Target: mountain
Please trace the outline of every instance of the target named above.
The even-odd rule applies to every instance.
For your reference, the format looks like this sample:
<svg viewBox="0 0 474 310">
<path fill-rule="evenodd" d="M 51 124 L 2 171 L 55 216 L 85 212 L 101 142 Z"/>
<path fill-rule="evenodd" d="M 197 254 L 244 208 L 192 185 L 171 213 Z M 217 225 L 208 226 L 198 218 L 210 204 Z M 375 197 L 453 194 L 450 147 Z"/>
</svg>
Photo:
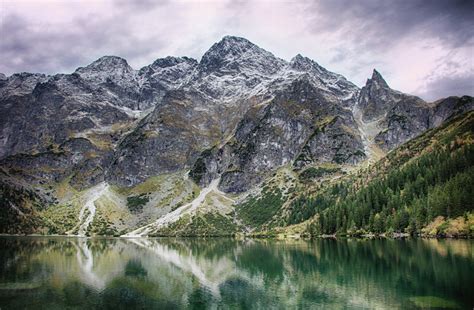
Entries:
<svg viewBox="0 0 474 310">
<path fill-rule="evenodd" d="M 300 194 L 322 186 L 326 177 L 344 179 L 385 160 L 396 148 L 426 132 L 472 110 L 474 105 L 472 97 L 450 97 L 431 102 L 393 90 L 376 70 L 361 89 L 340 75 L 329 71 L 307 57 L 297 55 L 289 61 L 281 59 L 243 38 L 227 36 L 210 48 L 199 61 L 186 57 L 166 57 L 138 70 L 132 69 L 124 58 L 106 55 L 71 74 L 48 75 L 23 73 L 0 77 L 0 219 L 3 233 L 31 232 L 87 235 L 100 234 L 116 235 L 197 234 L 255 232 L 289 224 L 279 214 Z"/>
<path fill-rule="evenodd" d="M 472 109 L 472 102 L 468 96 L 458 101 L 458 98 L 446 98 L 433 103 L 428 103 L 417 97 L 405 94 L 391 89 L 383 78 L 375 69 L 372 76 L 361 90 L 358 100 L 358 105 L 361 110 L 361 124 L 372 124 L 381 129 L 374 137 L 375 142 L 386 151 L 390 150 L 408 140 L 417 136 L 428 129 L 439 126 L 443 121 L 454 115 L 463 113 Z"/>
</svg>

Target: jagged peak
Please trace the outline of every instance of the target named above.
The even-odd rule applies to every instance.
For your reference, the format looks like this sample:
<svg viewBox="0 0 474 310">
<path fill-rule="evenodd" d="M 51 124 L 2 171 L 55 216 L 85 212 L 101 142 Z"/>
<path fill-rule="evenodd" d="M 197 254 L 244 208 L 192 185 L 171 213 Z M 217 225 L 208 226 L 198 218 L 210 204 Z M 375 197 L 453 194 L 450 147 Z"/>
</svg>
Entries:
<svg viewBox="0 0 474 310">
<path fill-rule="evenodd" d="M 168 57 L 160 58 L 156 59 L 150 66 L 153 68 L 158 68 L 156 67 L 164 68 L 169 67 L 185 62 L 192 64 L 197 64 L 197 60 L 184 56 L 183 57 L 167 56 Z"/>
<path fill-rule="evenodd" d="M 317 68 L 321 70 L 322 68 L 318 63 L 311 59 L 300 54 L 298 54 L 290 60 L 290 64 L 291 68 L 292 68 L 299 71 L 308 71 L 314 68 Z"/>
<path fill-rule="evenodd" d="M 231 36 L 224 36 L 220 41 L 212 45 L 210 49 L 203 55 L 203 59 L 214 54 L 219 53 L 222 57 L 230 53 L 234 55 L 244 52 L 249 49 L 255 48 L 256 49 L 260 49 L 258 46 L 246 39 L 241 37 Z"/>
<path fill-rule="evenodd" d="M 372 77 L 371 78 L 367 80 L 366 86 L 370 86 L 374 84 L 374 83 L 378 86 L 380 87 L 389 88 L 388 84 L 387 83 L 380 73 L 375 69 L 373 69 Z"/>
<path fill-rule="evenodd" d="M 108 71 L 112 69 L 113 70 L 117 68 L 124 68 L 128 70 L 133 70 L 129 65 L 127 61 L 123 58 L 118 56 L 103 56 L 101 57 L 85 67 L 81 67 L 76 70 L 76 72 L 79 72 L 90 69 L 94 69 L 104 71 Z"/>
<path fill-rule="evenodd" d="M 241 37 L 231 36 L 225 36 L 218 42 L 212 45 L 211 47 L 203 56 L 200 63 L 201 68 L 208 70 L 213 70 L 221 66 L 225 62 L 240 59 L 242 55 L 249 53 L 256 55 L 263 55 L 268 58 L 275 57 L 274 55 L 246 39 Z"/>
<path fill-rule="evenodd" d="M 242 37 L 229 35 L 227 35 L 223 37 L 218 43 L 223 42 L 237 43 L 254 44 L 251 42 L 247 39 Z"/>
<path fill-rule="evenodd" d="M 307 62 L 311 62 L 312 60 L 307 57 L 304 56 L 298 53 L 297 55 L 293 57 L 290 61 L 290 63 Z"/>
<path fill-rule="evenodd" d="M 328 70 L 322 66 L 312 59 L 301 55 L 302 54 L 298 54 L 292 58 L 289 64 L 289 67 L 294 70 L 301 72 L 308 73 L 313 76 L 317 76 L 317 77 L 334 88 L 333 84 L 337 81 L 341 83 L 345 85 L 343 86 L 354 91 L 358 89 L 358 87 L 349 81 L 343 76 L 337 73 Z M 335 87 L 340 87 L 339 85 Z"/>
<path fill-rule="evenodd" d="M 47 77 L 47 75 L 42 73 L 38 73 L 24 72 L 18 72 L 20 73 L 15 73 L 11 75 L 11 77 L 20 78 L 37 77 Z"/>
<path fill-rule="evenodd" d="M 143 67 L 138 71 L 138 75 L 142 76 L 147 75 L 152 75 L 166 71 L 170 70 L 172 71 L 177 70 L 183 73 L 183 74 L 187 72 L 191 73 L 193 68 L 198 65 L 198 61 L 192 58 L 184 56 L 182 57 L 168 56 L 166 57 L 157 59 L 151 64 Z"/>
</svg>

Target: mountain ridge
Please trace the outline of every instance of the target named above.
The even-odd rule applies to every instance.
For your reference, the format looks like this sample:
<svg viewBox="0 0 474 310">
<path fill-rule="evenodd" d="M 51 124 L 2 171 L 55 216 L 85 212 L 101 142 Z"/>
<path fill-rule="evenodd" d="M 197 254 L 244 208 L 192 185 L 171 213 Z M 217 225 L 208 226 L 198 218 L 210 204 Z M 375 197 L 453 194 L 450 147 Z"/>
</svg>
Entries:
<svg viewBox="0 0 474 310">
<path fill-rule="evenodd" d="M 103 208 L 95 207 L 94 212 L 106 212 L 81 227 L 80 232 L 91 233 L 85 226 L 93 227 L 96 219 L 107 217 L 110 223 L 103 224 L 124 233 L 153 223 L 174 210 L 182 210 L 181 216 L 202 212 L 229 219 L 238 201 L 258 189 L 281 169 L 291 169 L 291 175 L 316 167 L 350 173 L 377 161 L 390 151 L 450 118 L 474 109 L 472 97 L 451 97 L 428 103 L 419 98 L 392 89 L 375 68 L 365 86 L 359 88 L 342 76 L 327 70 L 314 61 L 299 54 L 288 61 L 281 59 L 243 38 L 226 36 L 210 48 L 199 61 L 186 57 L 168 57 L 156 59 L 153 63 L 138 70 L 131 68 L 125 59 L 115 56 L 104 56 L 70 74 L 44 75 L 27 73 L 15 74 L 0 81 L 0 163 L 5 193 L 13 193 L 8 184 L 39 196 L 34 200 L 45 209 L 84 214 L 86 206 L 94 206 L 98 200 Z M 204 190 L 209 190 L 197 209 L 179 208 L 188 205 Z M 11 208 L 12 201 L 7 199 L 3 208 Z M 100 190 L 99 198 L 91 194 L 95 189 Z M 135 212 L 137 202 L 141 211 Z"/>
</svg>

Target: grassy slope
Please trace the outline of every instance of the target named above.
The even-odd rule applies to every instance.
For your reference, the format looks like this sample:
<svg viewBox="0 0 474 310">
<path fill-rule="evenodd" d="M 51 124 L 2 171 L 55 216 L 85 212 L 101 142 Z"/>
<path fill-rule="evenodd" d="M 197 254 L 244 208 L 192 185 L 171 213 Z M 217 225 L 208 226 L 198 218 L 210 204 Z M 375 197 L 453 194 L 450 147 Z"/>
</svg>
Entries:
<svg viewBox="0 0 474 310">
<path fill-rule="evenodd" d="M 78 225 L 79 212 L 87 199 L 87 190 L 79 191 L 70 186 L 67 179 L 57 184 L 47 184 L 49 197 L 55 197 L 52 203 L 46 202 L 40 191 L 36 192 L 6 173 L 0 170 L 0 233 L 15 234 L 61 234 L 74 233 Z M 105 195 L 96 200 L 96 215 L 88 230 L 88 235 L 117 235 L 144 225 L 160 216 L 192 200 L 199 192 L 199 187 L 192 182 L 183 178 L 182 173 L 153 177 L 132 188 L 118 188 L 112 185 Z"/>
</svg>

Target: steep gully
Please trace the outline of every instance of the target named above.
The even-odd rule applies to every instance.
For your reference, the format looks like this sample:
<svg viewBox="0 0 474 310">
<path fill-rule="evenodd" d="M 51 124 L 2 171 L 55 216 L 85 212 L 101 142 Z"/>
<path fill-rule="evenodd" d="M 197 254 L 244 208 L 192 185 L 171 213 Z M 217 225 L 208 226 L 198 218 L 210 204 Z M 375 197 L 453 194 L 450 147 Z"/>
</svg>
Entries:
<svg viewBox="0 0 474 310">
<path fill-rule="evenodd" d="M 375 142 L 375 137 L 381 131 L 380 123 L 384 117 L 384 115 L 378 119 L 368 122 L 363 121 L 363 113 L 358 104 L 354 104 L 352 108 L 352 112 L 362 139 L 362 142 L 364 147 L 364 151 L 367 156 L 367 164 L 374 163 L 382 157 L 384 153 Z"/>
</svg>

